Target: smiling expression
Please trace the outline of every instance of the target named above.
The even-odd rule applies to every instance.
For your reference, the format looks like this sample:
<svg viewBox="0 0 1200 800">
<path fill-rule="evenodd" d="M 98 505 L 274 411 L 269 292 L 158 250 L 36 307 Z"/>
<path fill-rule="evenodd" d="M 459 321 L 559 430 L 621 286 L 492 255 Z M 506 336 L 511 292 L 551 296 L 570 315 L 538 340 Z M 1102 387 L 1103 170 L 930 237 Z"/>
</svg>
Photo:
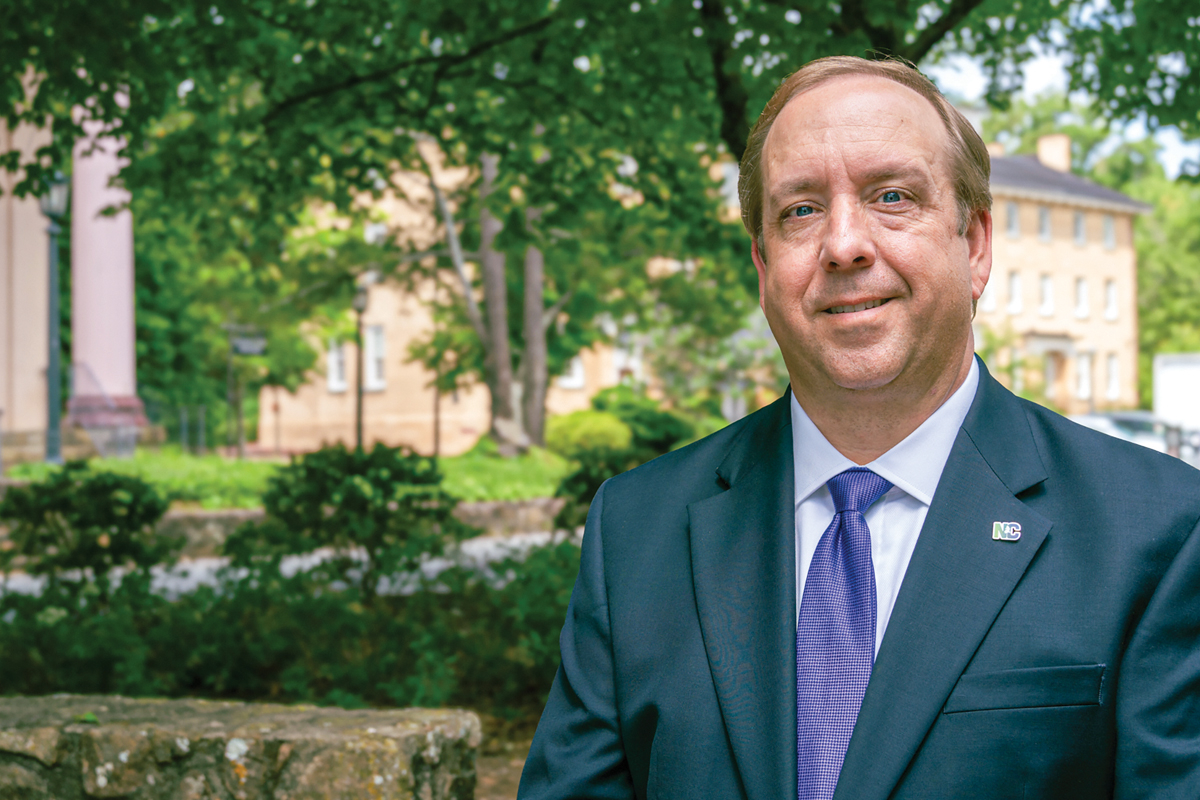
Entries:
<svg viewBox="0 0 1200 800">
<path fill-rule="evenodd" d="M 967 374 L 973 347 L 971 329 L 972 301 L 980 297 L 990 270 L 990 214 L 976 211 L 962 236 L 948 153 L 949 135 L 936 110 L 917 93 L 883 77 L 852 75 L 834 78 L 790 100 L 771 127 L 763 151 L 763 234 L 752 247 L 760 285 L 760 303 L 781 348 L 799 401 L 844 398 L 846 392 L 898 389 L 920 393 L 955 388 Z"/>
</svg>

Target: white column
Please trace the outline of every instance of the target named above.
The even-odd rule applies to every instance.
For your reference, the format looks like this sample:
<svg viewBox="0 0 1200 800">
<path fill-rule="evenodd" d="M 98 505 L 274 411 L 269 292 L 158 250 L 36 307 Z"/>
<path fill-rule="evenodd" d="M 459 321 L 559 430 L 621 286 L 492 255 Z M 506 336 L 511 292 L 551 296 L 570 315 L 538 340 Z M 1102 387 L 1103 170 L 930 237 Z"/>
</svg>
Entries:
<svg viewBox="0 0 1200 800">
<path fill-rule="evenodd" d="M 87 428 L 125 428 L 145 424 L 142 405 L 136 393 L 134 259 L 132 217 L 127 208 L 114 215 L 103 215 L 104 209 L 128 203 L 128 192 L 108 185 L 123 165 L 117 154 L 123 142 L 112 136 L 101 136 L 102 128 L 85 124 L 89 136 L 75 144 L 72 179 L 72 226 L 71 230 L 73 391 L 69 409 L 73 422 Z"/>
</svg>

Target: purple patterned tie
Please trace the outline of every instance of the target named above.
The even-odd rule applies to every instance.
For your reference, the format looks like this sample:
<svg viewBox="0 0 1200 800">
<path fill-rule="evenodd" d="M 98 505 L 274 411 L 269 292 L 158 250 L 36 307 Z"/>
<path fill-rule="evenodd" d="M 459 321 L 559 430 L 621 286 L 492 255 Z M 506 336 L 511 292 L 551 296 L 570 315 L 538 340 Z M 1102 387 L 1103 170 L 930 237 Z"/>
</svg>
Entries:
<svg viewBox="0 0 1200 800">
<path fill-rule="evenodd" d="M 876 631 L 876 591 L 869 530 L 862 513 L 892 487 L 891 483 L 865 468 L 851 468 L 827 481 L 837 512 L 818 544 L 807 573 L 796 634 L 797 684 L 798 800 L 829 800 L 833 795 L 873 665 Z"/>
</svg>

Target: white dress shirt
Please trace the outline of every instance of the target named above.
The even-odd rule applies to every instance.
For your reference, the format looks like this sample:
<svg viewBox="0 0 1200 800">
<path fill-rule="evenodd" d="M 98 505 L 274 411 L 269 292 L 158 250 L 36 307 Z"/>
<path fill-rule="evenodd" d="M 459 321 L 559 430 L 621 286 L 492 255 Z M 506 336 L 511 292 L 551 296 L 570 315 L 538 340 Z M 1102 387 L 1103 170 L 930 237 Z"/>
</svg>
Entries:
<svg viewBox="0 0 1200 800">
<path fill-rule="evenodd" d="M 876 654 L 881 643 L 905 573 L 953 443 L 977 392 L 979 377 L 978 367 L 974 359 L 964 383 L 927 419 L 905 439 L 865 466 L 893 484 L 892 488 L 864 514 L 871 535 L 872 558 L 877 594 Z M 826 481 L 845 470 L 859 466 L 833 448 L 792 395 L 791 408 L 795 473 L 796 583 L 797 620 L 807 573 L 818 542 L 834 518 L 835 508 Z"/>
</svg>

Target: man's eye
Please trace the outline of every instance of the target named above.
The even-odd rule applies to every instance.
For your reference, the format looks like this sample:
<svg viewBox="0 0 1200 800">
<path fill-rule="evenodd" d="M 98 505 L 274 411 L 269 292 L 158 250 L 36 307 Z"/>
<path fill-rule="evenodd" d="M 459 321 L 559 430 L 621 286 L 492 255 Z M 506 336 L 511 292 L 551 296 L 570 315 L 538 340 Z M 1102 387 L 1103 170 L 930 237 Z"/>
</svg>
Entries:
<svg viewBox="0 0 1200 800">
<path fill-rule="evenodd" d="M 881 198 L 882 202 L 887 203 L 899 203 L 902 199 L 901 195 L 898 191 L 890 190 L 884 193 Z"/>
<path fill-rule="evenodd" d="M 800 206 L 792 209 L 791 215 L 800 217 L 809 215 L 813 213 L 813 208 L 809 206 Z"/>
</svg>

